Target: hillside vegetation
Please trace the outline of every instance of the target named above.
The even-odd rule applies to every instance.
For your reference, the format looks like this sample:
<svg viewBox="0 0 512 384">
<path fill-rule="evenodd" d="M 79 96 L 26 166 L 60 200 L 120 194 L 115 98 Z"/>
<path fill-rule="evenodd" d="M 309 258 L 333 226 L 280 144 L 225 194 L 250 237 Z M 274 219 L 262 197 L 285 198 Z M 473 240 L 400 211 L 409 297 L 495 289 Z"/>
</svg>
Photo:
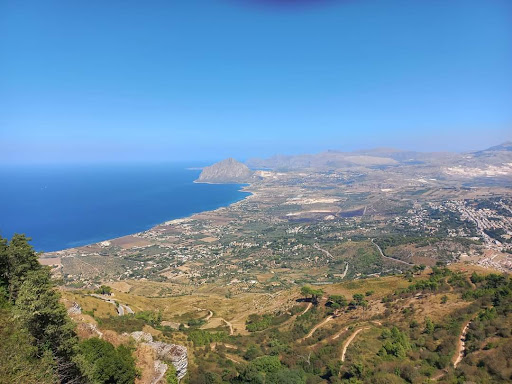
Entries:
<svg viewBox="0 0 512 384">
<path fill-rule="evenodd" d="M 53 383 L 89 383 L 93 384 L 108 383 L 133 383 L 136 376 L 135 364 L 129 348 L 123 346 L 116 348 L 106 341 L 95 338 L 80 342 L 74 330 L 75 326 L 68 316 L 65 308 L 60 302 L 60 297 L 51 279 L 49 269 L 40 265 L 36 254 L 24 235 L 14 235 L 10 242 L 0 237 L 0 335 L 2 342 L 0 346 L 0 383 L 46 384 Z"/>
<path fill-rule="evenodd" d="M 400 275 L 349 281 L 338 284 L 287 290 L 275 295 L 249 293 L 223 297 L 205 287 L 202 293 L 177 297 L 146 297 L 114 290 L 118 299 L 138 309 L 135 315 L 122 318 L 115 316 L 94 316 L 101 327 L 121 331 L 152 330 L 160 340 L 186 345 L 189 350 L 189 371 L 183 382 L 193 383 L 412 383 L 439 382 L 443 383 L 484 382 L 509 382 L 511 378 L 511 335 L 512 283 L 508 276 L 489 272 L 482 268 L 460 265 L 446 266 L 441 265 L 430 268 L 419 266 Z M 83 290 L 65 293 L 75 301 L 87 300 Z M 459 341 L 467 324 L 464 346 Z M 138 293 L 135 282 L 129 282 Z M 453 367 L 459 355 L 462 359 Z"/>
<path fill-rule="evenodd" d="M 252 334 L 244 336 L 224 336 L 221 343 L 208 344 L 208 338 L 194 339 L 196 362 L 190 373 L 190 383 L 227 382 L 276 383 L 421 383 L 436 381 L 445 383 L 484 382 L 504 383 L 512 380 L 512 340 L 511 336 L 512 306 L 512 284 L 507 276 L 496 274 L 469 274 L 441 267 L 435 267 L 427 273 L 403 278 L 411 281 L 408 285 L 391 293 L 365 291 L 349 296 L 337 294 L 343 287 L 328 287 L 329 291 L 320 298 L 321 290 L 304 289 L 304 300 L 312 305 L 272 314 L 252 315 L 247 318 L 247 328 Z M 469 329 L 465 337 L 465 348 L 459 341 L 466 324 Z M 460 353 L 462 360 L 453 367 Z"/>
<path fill-rule="evenodd" d="M 8 242 L 2 238 L 0 251 L 1 283 L 0 334 L 3 342 L 0 348 L 0 383 L 143 383 L 152 381 L 135 368 L 147 357 L 134 351 L 119 335 L 124 332 L 144 331 L 150 333 L 155 340 L 187 346 L 188 350 L 188 371 L 182 383 L 429 383 L 504 383 L 512 381 L 512 282 L 509 276 L 477 267 L 459 264 L 428 267 L 418 265 L 394 276 L 361 279 L 328 285 L 305 285 L 272 293 L 241 293 L 230 295 L 212 285 L 206 285 L 197 292 L 189 295 L 161 297 L 157 294 L 165 283 L 152 282 L 146 287 L 142 281 L 105 282 L 93 290 L 61 289 L 62 297 L 52 282 L 49 271 L 37 263 L 37 256 L 24 236 L 16 235 Z M 105 335 L 105 340 L 87 336 L 80 341 L 61 301 L 78 303 L 84 312 L 80 321 L 88 321 Z M 135 313 L 117 314 L 113 305 L 92 295 L 112 293 L 118 305 L 131 306 Z M 176 383 L 176 373 L 171 369 L 160 380 Z"/>
</svg>

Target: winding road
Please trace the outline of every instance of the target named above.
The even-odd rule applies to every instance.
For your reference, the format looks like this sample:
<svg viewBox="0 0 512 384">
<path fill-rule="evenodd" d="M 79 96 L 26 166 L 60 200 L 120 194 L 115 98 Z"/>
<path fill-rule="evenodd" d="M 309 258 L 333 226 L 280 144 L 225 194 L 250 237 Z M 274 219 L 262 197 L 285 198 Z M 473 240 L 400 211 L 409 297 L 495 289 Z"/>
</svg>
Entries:
<svg viewBox="0 0 512 384">
<path fill-rule="evenodd" d="M 334 319 L 334 316 L 330 315 L 332 316 L 329 316 L 321 322 L 319 323 L 310 330 L 310 332 L 301 340 L 304 340 L 311 337 L 317 329 Z"/>
<path fill-rule="evenodd" d="M 371 239 L 371 241 L 377 248 L 381 256 L 382 257 L 386 259 L 411 266 L 413 266 L 416 264 L 412 263 L 411 263 L 401 260 L 386 256 L 384 254 L 381 248 L 378 244 L 374 242 L 374 239 Z"/>
<path fill-rule="evenodd" d="M 345 342 L 343 346 L 343 348 L 341 356 L 341 360 L 342 362 L 346 360 L 345 359 L 346 352 L 348 348 L 354 339 L 357 335 L 359 333 L 364 330 L 366 330 L 370 328 L 371 327 L 364 327 L 356 330 Z"/>
<path fill-rule="evenodd" d="M 312 303 L 310 301 L 305 309 L 299 316 L 303 315 L 308 312 L 311 308 L 312 307 Z"/>
<path fill-rule="evenodd" d="M 230 332 L 229 331 L 229 335 L 233 335 L 234 333 L 233 327 L 231 323 L 223 318 L 220 318 L 220 320 L 224 322 L 229 328 Z"/>
<path fill-rule="evenodd" d="M 314 244 L 313 247 L 318 250 L 322 252 L 327 256 L 332 259 L 334 258 L 330 252 L 322 248 L 317 244 Z"/>
<path fill-rule="evenodd" d="M 459 339 L 457 351 L 455 355 L 455 359 L 453 363 L 453 367 L 456 368 L 457 366 L 462 360 L 464 356 L 465 352 L 465 347 L 466 335 L 467 333 L 472 320 L 471 320 L 467 322 L 463 328 L 460 336 Z"/>
<path fill-rule="evenodd" d="M 349 268 L 349 264 L 347 263 L 344 271 L 342 275 L 341 274 L 341 279 L 345 278 Z"/>
<path fill-rule="evenodd" d="M 124 316 L 125 312 L 129 314 L 134 314 L 134 311 L 127 305 L 121 304 L 117 301 L 110 298 L 110 297 L 98 294 L 90 294 L 90 296 L 100 299 L 106 302 L 114 305 L 118 314 L 118 316 Z"/>
<path fill-rule="evenodd" d="M 334 259 L 333 255 L 328 251 L 322 248 L 317 244 L 316 243 L 312 246 L 316 249 L 322 252 L 327 256 L 332 259 Z M 341 276 L 342 279 L 346 277 L 347 271 L 348 273 L 349 264 L 347 263 L 345 267 L 345 269 L 342 275 Z"/>
</svg>

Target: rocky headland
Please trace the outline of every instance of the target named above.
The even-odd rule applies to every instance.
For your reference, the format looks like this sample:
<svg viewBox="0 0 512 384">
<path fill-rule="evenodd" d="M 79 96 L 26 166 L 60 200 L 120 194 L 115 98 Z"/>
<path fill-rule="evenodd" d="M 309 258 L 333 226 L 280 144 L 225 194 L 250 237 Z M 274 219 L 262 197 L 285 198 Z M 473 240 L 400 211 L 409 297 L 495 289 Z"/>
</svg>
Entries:
<svg viewBox="0 0 512 384">
<path fill-rule="evenodd" d="M 196 182 L 209 183 L 249 183 L 253 176 L 253 172 L 244 164 L 232 158 L 229 158 L 204 168 Z"/>
</svg>

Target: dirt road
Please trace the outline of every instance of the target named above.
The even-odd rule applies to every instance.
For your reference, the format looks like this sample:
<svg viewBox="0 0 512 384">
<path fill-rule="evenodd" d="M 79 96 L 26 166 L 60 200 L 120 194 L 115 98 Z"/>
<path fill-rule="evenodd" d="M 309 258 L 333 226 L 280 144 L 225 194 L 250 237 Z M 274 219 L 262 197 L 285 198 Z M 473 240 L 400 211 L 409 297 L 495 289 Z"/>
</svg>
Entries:
<svg viewBox="0 0 512 384">
<path fill-rule="evenodd" d="M 332 259 L 334 258 L 330 252 L 322 248 L 317 244 L 314 244 L 313 247 L 318 250 L 322 252 L 327 256 Z"/>
<path fill-rule="evenodd" d="M 310 301 L 305 309 L 299 316 L 303 315 L 308 312 L 311 308 L 312 307 L 312 303 Z"/>
<path fill-rule="evenodd" d="M 364 330 L 371 328 L 369 327 L 364 327 L 356 330 L 345 342 L 343 348 L 341 357 L 341 361 L 345 361 L 345 358 L 346 352 L 348 348 L 354 339 L 357 335 L 359 333 Z"/>
<path fill-rule="evenodd" d="M 457 366 L 462 360 L 464 356 L 465 352 L 465 345 L 466 335 L 472 320 L 471 320 L 467 322 L 463 328 L 459 338 L 458 346 L 457 351 L 455 355 L 455 359 L 453 363 L 454 368 L 458 367 Z"/>
<path fill-rule="evenodd" d="M 349 268 L 349 264 L 347 263 L 344 271 L 342 275 L 341 274 L 341 279 L 345 278 Z"/>
<path fill-rule="evenodd" d="M 333 316 L 329 316 L 321 322 L 319 323 L 311 329 L 309 333 L 303 338 L 303 340 L 311 337 L 317 329 L 328 323 L 329 321 L 333 320 L 334 317 Z"/>
<path fill-rule="evenodd" d="M 233 335 L 234 333 L 233 327 L 231 323 L 228 321 L 222 318 L 219 319 L 224 322 L 229 328 L 230 332 L 229 331 L 229 335 Z"/>
<path fill-rule="evenodd" d="M 381 256 L 382 257 L 386 259 L 411 266 L 413 266 L 416 264 L 412 263 L 411 263 L 401 260 L 386 256 L 384 254 L 382 250 L 379 245 L 374 242 L 374 239 L 371 239 L 371 242 L 375 245 L 379 252 Z"/>
</svg>

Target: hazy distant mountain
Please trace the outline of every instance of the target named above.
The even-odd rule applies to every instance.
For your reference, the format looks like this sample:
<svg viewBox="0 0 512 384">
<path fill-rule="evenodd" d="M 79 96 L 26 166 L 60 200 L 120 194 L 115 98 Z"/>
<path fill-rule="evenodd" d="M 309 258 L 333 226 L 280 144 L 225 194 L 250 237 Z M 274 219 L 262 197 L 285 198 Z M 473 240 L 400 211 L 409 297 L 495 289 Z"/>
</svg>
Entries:
<svg viewBox="0 0 512 384">
<path fill-rule="evenodd" d="M 508 152 L 512 151 L 512 141 L 508 141 L 499 145 L 493 146 L 482 151 L 479 151 L 475 153 L 488 152 L 495 152 L 500 151 Z"/>
<path fill-rule="evenodd" d="M 315 154 L 309 154 L 289 156 L 278 155 L 267 159 L 259 159 L 255 158 L 247 160 L 247 164 L 252 168 L 290 169 L 313 169 L 324 170 L 346 168 L 369 167 L 367 168 L 397 166 L 401 164 L 416 163 L 434 163 L 438 161 L 456 160 L 462 157 L 461 155 L 450 153 L 426 153 L 398 150 L 386 148 L 379 148 L 379 149 L 348 152 L 328 151 Z"/>
<path fill-rule="evenodd" d="M 280 155 L 272 157 L 268 159 L 258 159 L 254 158 L 247 161 L 248 165 L 253 168 L 293 169 L 305 169 L 309 168 L 318 169 L 330 169 L 347 168 L 361 166 L 369 167 L 376 166 L 392 166 L 399 163 L 395 160 L 388 157 L 367 155 L 362 153 L 348 153 L 333 151 L 327 151 L 316 154 L 309 154 L 290 156 L 284 156 Z"/>
<path fill-rule="evenodd" d="M 459 154 L 450 152 L 421 152 L 401 150 L 390 148 L 374 148 L 376 149 L 365 150 L 361 150 L 353 152 L 352 153 L 364 154 L 373 156 L 390 158 L 395 160 L 400 163 L 437 163 L 447 161 L 454 161 L 463 157 Z"/>
<path fill-rule="evenodd" d="M 247 165 L 252 168 L 265 168 L 287 170 L 309 169 L 326 170 L 348 168 L 373 168 L 390 167 L 405 165 L 422 165 L 434 167 L 453 166 L 470 166 L 475 167 L 493 165 L 498 165 L 512 161 L 512 142 L 507 142 L 481 151 L 463 154 L 451 152 L 424 152 L 406 151 L 390 148 L 381 148 L 344 152 L 331 150 L 315 154 L 287 155 L 279 155 L 266 159 L 253 158 L 247 161 Z"/>
<path fill-rule="evenodd" d="M 244 183 L 250 181 L 253 173 L 246 165 L 232 158 L 229 158 L 214 164 L 203 169 L 197 181 L 197 182 L 220 183 Z"/>
<path fill-rule="evenodd" d="M 498 165 L 503 164 L 512 163 L 512 142 L 509 141 L 483 150 L 473 152 L 466 154 L 466 158 L 468 162 L 470 162 L 482 165 L 484 164 L 493 165 Z"/>
</svg>

